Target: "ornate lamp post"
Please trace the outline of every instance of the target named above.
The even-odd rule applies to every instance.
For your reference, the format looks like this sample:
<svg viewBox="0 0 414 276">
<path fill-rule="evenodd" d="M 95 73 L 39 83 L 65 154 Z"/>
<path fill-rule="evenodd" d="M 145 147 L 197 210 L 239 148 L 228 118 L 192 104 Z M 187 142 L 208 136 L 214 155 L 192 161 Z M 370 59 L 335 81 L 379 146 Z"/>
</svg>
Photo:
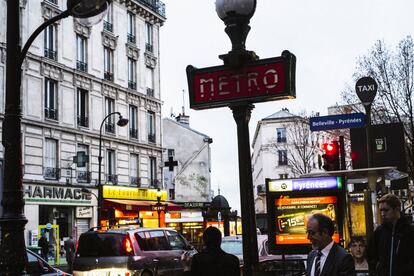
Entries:
<svg viewBox="0 0 414 276">
<path fill-rule="evenodd" d="M 30 46 L 34 40 L 46 27 L 63 18 L 70 16 L 77 18 L 87 24 L 97 23 L 102 18 L 110 0 L 67 0 L 67 10 L 56 16 L 46 21 L 35 30 L 21 51 L 20 38 L 20 1 L 8 0 L 7 5 L 7 51 L 6 74 L 6 91 L 5 114 L 2 128 L 3 130 L 2 143 L 5 149 L 4 154 L 4 175 L 2 201 L 3 212 L 0 219 L 1 233 L 0 256 L 0 275 L 21 275 L 27 261 L 27 257 L 25 249 L 24 227 L 27 222 L 24 212 L 22 165 L 21 110 L 21 66 L 24 59 Z"/>
<path fill-rule="evenodd" d="M 232 112 L 237 125 L 239 168 L 240 196 L 241 200 L 242 225 L 243 239 L 243 251 L 244 269 L 243 274 L 249 276 L 253 274 L 257 269 L 258 261 L 258 250 L 256 228 L 253 187 L 251 165 L 249 132 L 248 123 L 250 119 L 251 111 L 254 107 L 252 103 L 244 102 L 240 104 L 231 105 Z M 257 60 L 258 58 L 254 52 L 245 50 L 245 42 L 250 29 L 249 22 L 255 11 L 256 5 L 256 0 L 216 0 L 216 10 L 218 15 L 224 22 L 226 26 L 225 31 L 228 35 L 232 43 L 232 50 L 227 54 L 218 56 L 223 60 L 225 66 L 237 71 L 250 62 Z"/>
<path fill-rule="evenodd" d="M 118 126 L 123 127 L 127 125 L 128 123 L 128 119 L 122 117 L 122 116 L 120 112 L 113 112 L 106 115 L 106 116 L 102 121 L 100 127 L 99 146 L 98 167 L 98 184 L 97 182 L 98 188 L 98 209 L 97 224 L 98 228 L 100 226 L 101 218 L 101 213 L 103 205 L 103 189 L 101 181 L 101 169 L 102 157 L 101 153 L 102 149 L 102 129 L 106 119 L 115 114 L 119 116 L 117 123 Z"/>
</svg>

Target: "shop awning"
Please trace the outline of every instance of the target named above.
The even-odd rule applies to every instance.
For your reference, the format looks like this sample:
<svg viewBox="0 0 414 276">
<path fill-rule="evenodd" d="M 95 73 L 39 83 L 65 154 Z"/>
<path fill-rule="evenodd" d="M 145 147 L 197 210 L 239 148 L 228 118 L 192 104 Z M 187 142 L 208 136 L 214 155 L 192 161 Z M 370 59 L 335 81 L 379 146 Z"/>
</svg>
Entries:
<svg viewBox="0 0 414 276">
<path fill-rule="evenodd" d="M 157 201 L 139 201 L 133 200 L 113 199 L 104 199 L 104 208 L 112 208 L 112 207 L 123 210 L 132 211 L 151 211 L 151 205 L 155 205 Z M 162 204 L 168 204 L 167 212 L 168 211 L 179 211 L 183 209 L 184 208 L 180 205 L 176 204 L 175 203 L 162 201 Z"/>
</svg>

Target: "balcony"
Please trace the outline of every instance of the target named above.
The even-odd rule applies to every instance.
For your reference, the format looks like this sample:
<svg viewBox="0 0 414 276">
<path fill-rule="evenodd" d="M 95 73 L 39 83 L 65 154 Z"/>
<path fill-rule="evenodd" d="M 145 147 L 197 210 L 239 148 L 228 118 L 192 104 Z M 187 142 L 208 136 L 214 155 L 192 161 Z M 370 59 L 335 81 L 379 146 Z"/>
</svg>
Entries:
<svg viewBox="0 0 414 276">
<path fill-rule="evenodd" d="M 109 123 L 105 123 L 105 129 L 106 133 L 110 133 L 114 134 L 115 132 L 115 124 L 110 122 Z"/>
<path fill-rule="evenodd" d="M 131 43 L 135 44 L 136 43 L 136 39 L 135 35 L 128 33 L 127 36 L 127 40 L 130 44 Z"/>
<path fill-rule="evenodd" d="M 56 60 L 57 52 L 51 49 L 45 48 L 44 51 L 44 56 L 47 58 L 54 60 Z"/>
<path fill-rule="evenodd" d="M 138 130 L 133 128 L 131 128 L 129 129 L 130 135 L 130 137 L 133 138 L 137 139 L 138 137 Z"/>
<path fill-rule="evenodd" d="M 114 73 L 105 71 L 104 74 L 104 79 L 109 81 L 113 81 L 113 74 Z"/>
<path fill-rule="evenodd" d="M 278 162 L 278 166 L 283 166 L 288 165 L 288 161 L 286 160 L 279 160 Z"/>
<path fill-rule="evenodd" d="M 138 0 L 138 2 L 139 2 L 150 9 L 151 10 L 155 12 L 159 15 L 163 17 L 165 17 L 165 4 L 162 2 L 158 0 Z"/>
<path fill-rule="evenodd" d="M 113 24 L 109 22 L 104 20 L 103 23 L 104 30 L 109 32 L 113 32 Z"/>
<path fill-rule="evenodd" d="M 46 108 L 44 109 L 45 113 L 45 118 L 54 120 L 58 120 L 58 111 L 59 110 L 50 108 Z"/>
<path fill-rule="evenodd" d="M 81 61 L 77 61 L 76 64 L 76 69 L 84 72 L 87 72 L 87 63 Z"/>
<path fill-rule="evenodd" d="M 130 177 L 130 183 L 132 186 L 141 187 L 141 178 L 139 177 Z"/>
<path fill-rule="evenodd" d="M 87 171 L 76 171 L 76 179 L 78 183 L 90 183 L 91 181 L 91 172 Z"/>
<path fill-rule="evenodd" d="M 146 91 L 148 96 L 153 97 L 154 97 L 154 89 L 150 88 L 147 88 Z"/>
<path fill-rule="evenodd" d="M 136 82 L 134 81 L 128 81 L 128 88 L 131 89 L 136 90 Z"/>
<path fill-rule="evenodd" d="M 77 122 L 78 126 L 87 127 L 88 127 L 88 117 L 84 116 L 78 116 L 77 118 Z"/>
<path fill-rule="evenodd" d="M 148 136 L 148 141 L 152 143 L 155 143 L 156 142 L 156 138 L 155 133 L 149 133 Z"/>
<path fill-rule="evenodd" d="M 153 50 L 153 45 L 148 43 L 146 43 L 145 48 L 147 52 L 151 52 L 152 54 Z"/>
<path fill-rule="evenodd" d="M 106 177 L 106 183 L 112 183 L 113 185 L 117 185 L 118 183 L 118 176 L 114 174 L 107 174 L 105 175 Z"/>
<path fill-rule="evenodd" d="M 44 179 L 51 180 L 58 180 L 60 177 L 60 168 L 48 167 L 44 167 L 44 173 L 43 171 Z"/>
</svg>

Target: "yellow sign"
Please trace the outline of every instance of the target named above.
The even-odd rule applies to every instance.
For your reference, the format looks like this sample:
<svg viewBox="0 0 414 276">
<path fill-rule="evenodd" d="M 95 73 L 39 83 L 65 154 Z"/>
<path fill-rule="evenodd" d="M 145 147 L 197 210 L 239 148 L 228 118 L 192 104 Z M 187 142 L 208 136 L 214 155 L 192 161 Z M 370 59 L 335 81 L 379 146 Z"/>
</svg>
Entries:
<svg viewBox="0 0 414 276">
<path fill-rule="evenodd" d="M 111 186 L 103 185 L 103 198 L 122 199 L 145 200 L 152 200 L 157 201 L 157 189 L 134 188 L 129 187 Z M 161 200 L 167 200 L 167 190 L 161 190 Z"/>
</svg>

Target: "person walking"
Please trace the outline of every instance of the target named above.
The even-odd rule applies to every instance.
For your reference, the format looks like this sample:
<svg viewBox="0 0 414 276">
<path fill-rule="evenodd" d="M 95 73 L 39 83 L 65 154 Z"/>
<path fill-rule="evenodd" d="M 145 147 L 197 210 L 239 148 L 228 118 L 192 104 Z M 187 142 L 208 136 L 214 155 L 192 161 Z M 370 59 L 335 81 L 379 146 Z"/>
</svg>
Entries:
<svg viewBox="0 0 414 276">
<path fill-rule="evenodd" d="M 203 240 L 204 246 L 203 250 L 192 257 L 186 251 L 181 257 L 181 262 L 183 266 L 185 276 L 240 276 L 240 268 L 239 259 L 235 256 L 224 252 L 221 248 L 221 233 L 219 229 L 210 226 L 203 232 Z"/>
<path fill-rule="evenodd" d="M 375 230 L 368 243 L 368 260 L 370 275 L 385 276 L 401 276 L 414 275 L 414 228 L 401 212 L 401 203 L 398 197 L 393 194 L 386 194 L 378 200 L 381 223 Z"/>
<path fill-rule="evenodd" d="M 68 239 L 64 241 L 64 248 L 66 255 L 66 259 L 68 267 L 68 272 L 71 273 L 72 273 L 73 269 L 73 262 L 75 255 L 76 247 L 72 237 L 70 235 Z"/>
<path fill-rule="evenodd" d="M 44 260 L 48 261 L 49 245 L 49 243 L 46 238 L 44 232 L 43 234 L 42 232 L 41 237 L 38 241 L 38 245 L 41 249 L 41 256 Z"/>
<path fill-rule="evenodd" d="M 334 223 L 327 215 L 319 214 L 313 214 L 309 219 L 307 223 L 307 235 L 312 245 L 313 250 L 309 254 L 307 260 L 307 267 L 306 276 L 356 276 L 354 261 L 351 255 L 340 246 L 334 243 L 332 237 L 334 233 Z"/>
</svg>

